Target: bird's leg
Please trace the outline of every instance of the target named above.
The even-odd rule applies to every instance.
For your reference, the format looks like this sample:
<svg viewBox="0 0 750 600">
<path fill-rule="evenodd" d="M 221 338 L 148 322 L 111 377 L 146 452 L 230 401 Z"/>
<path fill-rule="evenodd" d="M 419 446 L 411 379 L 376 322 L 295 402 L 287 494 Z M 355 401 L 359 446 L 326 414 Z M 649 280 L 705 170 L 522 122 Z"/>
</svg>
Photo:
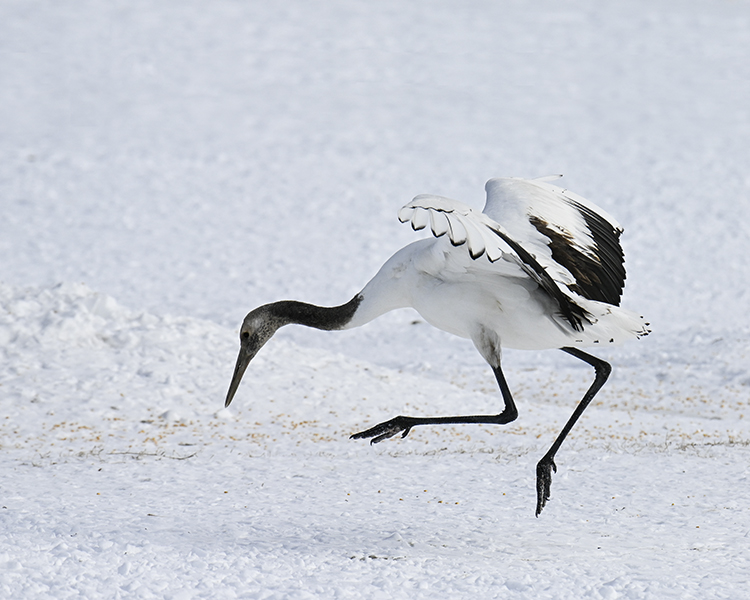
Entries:
<svg viewBox="0 0 750 600">
<path fill-rule="evenodd" d="M 537 495 L 536 516 L 538 517 L 550 497 L 550 493 L 552 472 L 556 470 L 554 458 L 565 438 L 591 401 L 607 380 L 611 372 L 611 365 L 605 361 L 572 347 L 564 347 L 562 350 L 586 362 L 595 368 L 596 375 L 594 381 L 557 437 L 550 448 L 537 465 L 537 479 L 536 483 Z"/>
<path fill-rule="evenodd" d="M 443 424 L 477 423 L 496 424 L 506 424 L 516 420 L 518 412 L 499 364 L 493 369 L 504 400 L 504 409 L 500 414 L 492 415 L 457 416 L 437 417 L 418 417 L 398 416 L 364 431 L 352 435 L 350 439 L 372 438 L 371 444 L 380 442 L 402 432 L 401 438 L 406 437 L 413 427 L 420 425 Z"/>
</svg>

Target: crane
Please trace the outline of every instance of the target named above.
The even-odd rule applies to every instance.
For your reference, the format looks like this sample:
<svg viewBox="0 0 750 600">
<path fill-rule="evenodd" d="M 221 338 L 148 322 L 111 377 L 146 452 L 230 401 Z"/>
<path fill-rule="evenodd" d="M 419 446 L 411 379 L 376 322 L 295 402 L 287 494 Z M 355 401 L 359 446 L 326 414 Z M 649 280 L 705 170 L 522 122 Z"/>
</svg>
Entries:
<svg viewBox="0 0 750 600">
<path fill-rule="evenodd" d="M 507 424 L 518 418 L 518 411 L 501 367 L 502 348 L 534 350 L 559 349 L 593 366 L 595 379 L 536 468 L 536 517 L 540 514 L 550 497 L 552 473 L 558 471 L 554 458 L 564 440 L 611 373 L 611 364 L 581 349 L 616 344 L 648 335 L 650 328 L 641 315 L 619 307 L 625 280 L 624 257 L 619 238 L 623 230 L 614 218 L 593 203 L 568 190 L 549 183 L 558 176 L 529 179 L 511 177 L 490 179 L 486 184 L 486 205 L 481 213 L 463 203 L 436 195 L 419 195 L 398 211 L 399 220 L 417 231 L 428 228 L 433 236 L 413 242 L 396 252 L 358 294 L 341 306 L 323 307 L 296 301 L 283 301 L 262 305 L 246 315 L 240 330 L 240 349 L 224 406 L 230 405 L 250 361 L 279 328 L 292 323 L 324 330 L 342 330 L 362 326 L 388 311 L 412 306 L 432 326 L 470 340 L 493 371 L 503 399 L 503 411 L 493 415 L 424 417 L 399 415 L 350 437 L 378 443 L 400 433 L 403 439 L 415 426 L 466 423 Z"/>
</svg>

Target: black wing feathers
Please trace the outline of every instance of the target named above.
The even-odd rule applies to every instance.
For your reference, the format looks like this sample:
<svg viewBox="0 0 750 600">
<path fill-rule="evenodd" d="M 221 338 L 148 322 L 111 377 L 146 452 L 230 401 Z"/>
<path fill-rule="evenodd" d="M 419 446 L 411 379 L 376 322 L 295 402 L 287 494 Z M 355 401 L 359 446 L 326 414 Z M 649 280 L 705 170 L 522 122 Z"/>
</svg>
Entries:
<svg viewBox="0 0 750 600">
<path fill-rule="evenodd" d="M 594 242 L 593 256 L 583 252 L 572 243 L 572 239 L 540 218 L 532 216 L 529 220 L 533 226 L 550 240 L 549 245 L 553 260 L 562 265 L 572 274 L 577 283 L 567 286 L 574 292 L 588 299 L 619 306 L 626 275 L 624 267 L 624 255 L 619 242 L 620 230 L 615 228 L 598 214 L 576 202 L 569 200 L 583 218 Z"/>
</svg>

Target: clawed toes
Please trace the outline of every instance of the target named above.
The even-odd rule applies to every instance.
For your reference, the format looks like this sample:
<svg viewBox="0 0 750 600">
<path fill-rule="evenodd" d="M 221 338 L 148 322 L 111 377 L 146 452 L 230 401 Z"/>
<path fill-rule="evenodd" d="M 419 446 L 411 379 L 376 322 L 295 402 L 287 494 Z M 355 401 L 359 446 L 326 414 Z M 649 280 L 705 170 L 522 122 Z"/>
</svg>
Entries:
<svg viewBox="0 0 750 600">
<path fill-rule="evenodd" d="M 556 472 L 556 465 L 552 459 L 542 459 L 537 465 L 537 479 L 536 483 L 537 489 L 537 502 L 535 515 L 538 517 L 541 512 L 550 498 L 551 484 L 551 476 L 553 471 Z"/>
<path fill-rule="evenodd" d="M 375 444 L 392 437 L 403 431 L 401 438 L 406 437 L 411 429 L 411 425 L 406 424 L 402 417 L 397 417 L 386 422 L 377 425 L 369 429 L 352 435 L 349 439 L 359 439 L 372 438 L 370 443 Z"/>
</svg>

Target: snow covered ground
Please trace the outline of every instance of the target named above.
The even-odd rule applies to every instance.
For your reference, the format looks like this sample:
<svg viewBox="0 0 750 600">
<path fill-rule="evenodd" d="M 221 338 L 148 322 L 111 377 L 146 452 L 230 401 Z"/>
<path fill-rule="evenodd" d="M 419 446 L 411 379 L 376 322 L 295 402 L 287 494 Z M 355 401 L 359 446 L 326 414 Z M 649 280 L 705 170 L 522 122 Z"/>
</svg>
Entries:
<svg viewBox="0 0 750 600">
<path fill-rule="evenodd" d="M 747 598 L 750 584 L 750 346 L 748 232 L 750 217 L 750 4 L 745 0 L 634 2 L 343 2 L 44 2 L 5 0 L 0 12 L 0 598 Z M 564 185 L 600 204 L 624 225 L 628 278 L 624 305 L 646 314 L 655 332 L 643 341 L 601 351 L 616 371 L 560 451 L 549 505 L 534 519 L 534 468 L 593 377 L 590 367 L 559 352 L 506 352 L 506 373 L 522 414 L 509 427 L 426 427 L 374 447 L 347 436 L 397 414 L 489 413 L 501 404 L 493 377 L 470 343 L 432 329 L 410 311 L 393 312 L 359 330 L 331 333 L 289 327 L 279 332 L 252 364 L 230 410 L 222 408 L 237 349 L 237 327 L 248 309 L 284 297 L 331 305 L 350 299 L 394 251 L 417 236 L 394 216 L 417 193 L 438 193 L 482 207 L 484 180 L 501 175 L 533 176 L 564 172 Z"/>
</svg>

